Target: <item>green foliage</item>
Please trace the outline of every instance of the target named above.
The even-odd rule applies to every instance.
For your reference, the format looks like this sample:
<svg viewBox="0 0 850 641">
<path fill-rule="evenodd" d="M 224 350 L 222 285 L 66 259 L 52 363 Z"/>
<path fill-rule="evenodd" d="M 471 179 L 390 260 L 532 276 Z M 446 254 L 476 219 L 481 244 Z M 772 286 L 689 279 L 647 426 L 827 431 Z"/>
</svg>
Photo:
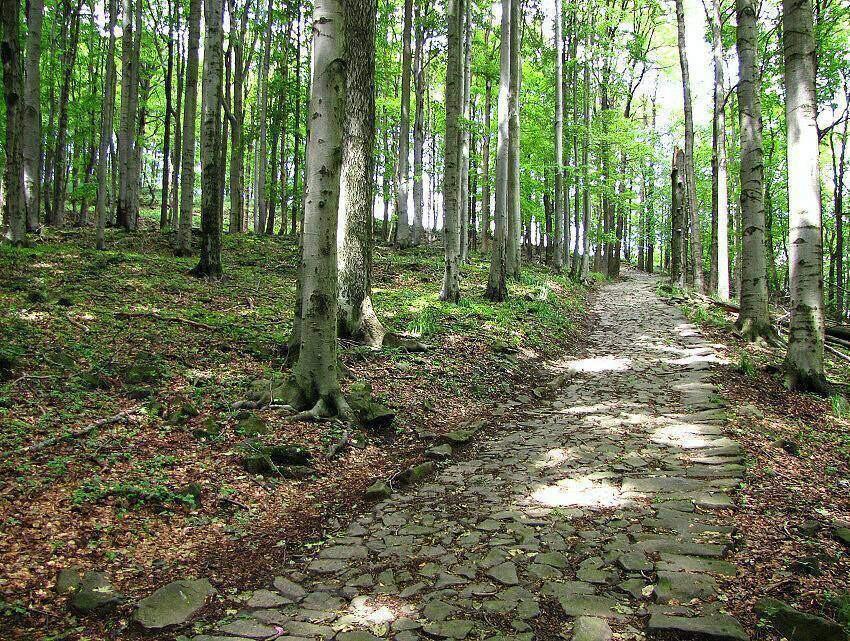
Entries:
<svg viewBox="0 0 850 641">
<path fill-rule="evenodd" d="M 747 377 L 754 378 L 757 374 L 757 367 L 753 362 L 749 354 L 746 350 L 741 350 L 739 354 L 739 360 L 737 369 Z"/>
<path fill-rule="evenodd" d="M 836 418 L 843 419 L 850 418 L 850 403 L 844 395 L 836 393 L 830 397 L 830 402 L 833 414 Z"/>
</svg>

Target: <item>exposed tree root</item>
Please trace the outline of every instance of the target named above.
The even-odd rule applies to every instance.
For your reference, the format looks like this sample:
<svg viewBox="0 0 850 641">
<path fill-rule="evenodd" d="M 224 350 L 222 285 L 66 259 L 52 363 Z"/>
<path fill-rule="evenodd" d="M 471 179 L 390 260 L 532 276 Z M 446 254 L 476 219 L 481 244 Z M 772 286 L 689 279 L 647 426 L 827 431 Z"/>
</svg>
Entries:
<svg viewBox="0 0 850 641">
<path fill-rule="evenodd" d="M 356 418 L 353 411 L 340 391 L 322 397 L 309 409 L 298 413 L 293 416 L 291 420 L 319 420 L 324 419 L 337 418 L 344 422 L 351 423 L 355 422 Z"/>
<path fill-rule="evenodd" d="M 392 332 L 385 333 L 382 347 L 395 347 L 404 349 L 410 352 L 421 352 L 431 350 L 431 346 L 416 340 L 416 339 Z"/>
<path fill-rule="evenodd" d="M 757 322 L 751 318 L 746 318 L 739 316 L 734 325 L 737 334 L 747 341 L 759 344 L 764 344 L 773 347 L 778 347 L 783 344 L 776 330 L 771 323 Z"/>
</svg>

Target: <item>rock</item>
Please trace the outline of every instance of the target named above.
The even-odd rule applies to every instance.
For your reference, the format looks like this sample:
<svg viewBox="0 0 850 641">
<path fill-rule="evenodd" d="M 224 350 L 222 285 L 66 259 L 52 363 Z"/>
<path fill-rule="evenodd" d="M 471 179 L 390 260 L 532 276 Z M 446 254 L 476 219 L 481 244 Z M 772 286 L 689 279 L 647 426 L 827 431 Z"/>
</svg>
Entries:
<svg viewBox="0 0 850 641">
<path fill-rule="evenodd" d="M 214 593 L 214 589 L 207 579 L 183 580 L 174 581 L 158 589 L 153 593 L 140 601 L 136 610 L 133 615 L 133 620 L 146 629 L 158 629 L 184 623 L 196 612 L 206 604 L 208 597 Z"/>
<path fill-rule="evenodd" d="M 94 571 L 87 571 L 83 577 L 76 592 L 71 600 L 71 607 L 76 611 L 82 614 L 101 613 L 108 612 L 124 601 L 124 596 L 116 592 L 105 574 Z"/>
<path fill-rule="evenodd" d="M 490 577 L 504 585 L 511 586 L 519 584 L 516 567 L 512 562 L 505 562 L 491 568 L 485 573 Z"/>
<path fill-rule="evenodd" d="M 275 589 L 285 597 L 294 602 L 300 601 L 306 596 L 307 592 L 303 587 L 283 576 L 275 577 L 273 584 Z"/>
<path fill-rule="evenodd" d="M 447 443 L 445 444 L 431 447 L 427 449 L 425 453 L 427 457 L 436 460 L 443 460 L 452 456 L 453 448 Z"/>
<path fill-rule="evenodd" d="M 452 445 L 462 445 L 468 443 L 474 435 L 473 431 L 466 429 L 459 429 L 448 432 L 442 435 L 442 440 Z"/>
<path fill-rule="evenodd" d="M 367 489 L 365 493 L 365 498 L 368 500 L 383 500 L 391 496 L 392 492 L 388 484 L 382 481 L 377 481 Z"/>
<path fill-rule="evenodd" d="M 610 641 L 613 637 L 613 633 L 606 619 L 587 616 L 580 616 L 575 621 L 573 625 L 571 641 Z"/>
<path fill-rule="evenodd" d="M 716 581 L 708 575 L 686 572 L 657 572 L 657 582 L 654 592 L 657 601 L 661 603 L 667 603 L 672 601 L 685 602 L 695 599 L 705 599 L 715 594 L 717 589 Z"/>
<path fill-rule="evenodd" d="M 256 591 L 251 595 L 246 604 L 250 608 L 273 608 L 292 603 L 292 600 L 276 592 L 265 589 L 261 589 Z"/>
<path fill-rule="evenodd" d="M 779 600 L 767 597 L 757 602 L 754 607 L 754 611 L 766 618 L 772 623 L 773 627 L 790 641 L 847 641 L 847 635 L 841 625 L 836 622 L 826 618 L 799 611 Z"/>
<path fill-rule="evenodd" d="M 474 627 L 474 622 L 467 620 L 448 620 L 436 623 L 429 623 L 423 629 L 428 635 L 444 638 L 455 639 L 459 640 L 467 637 Z"/>
<path fill-rule="evenodd" d="M 218 627 L 217 631 L 229 635 L 253 639 L 264 639 L 275 636 L 278 632 L 276 628 L 262 623 L 254 619 L 239 619 Z"/>
<path fill-rule="evenodd" d="M 348 391 L 346 398 L 351 408 L 356 414 L 360 424 L 366 428 L 377 430 L 387 428 L 394 420 L 396 413 L 374 399 L 371 386 L 368 382 L 359 381 L 352 384 Z"/>
<path fill-rule="evenodd" d="M 627 553 L 618 557 L 617 562 L 626 572 L 636 572 L 649 571 L 653 569 L 653 565 L 651 561 L 648 560 L 645 554 L 641 553 Z"/>
<path fill-rule="evenodd" d="M 428 461 L 414 465 L 401 472 L 396 478 L 401 485 L 408 485 L 420 481 L 434 473 L 435 465 L 433 461 Z"/>
<path fill-rule="evenodd" d="M 774 444 L 778 447 L 782 449 L 789 454 L 795 456 L 799 456 L 799 445 L 795 441 L 785 438 L 779 438 L 774 441 Z"/>
<path fill-rule="evenodd" d="M 239 420 L 235 428 L 235 432 L 241 436 L 248 438 L 253 438 L 269 433 L 269 427 L 265 419 L 255 414 L 251 414 L 247 417 Z"/>
<path fill-rule="evenodd" d="M 284 630 L 291 636 L 307 638 L 319 638 L 323 640 L 332 638 L 335 633 L 334 629 L 328 626 L 298 621 L 288 621 L 283 626 Z M 272 636 L 276 632 L 272 630 Z"/>
<path fill-rule="evenodd" d="M 255 474 L 274 474 L 287 478 L 300 479 L 307 478 L 314 474 L 315 470 L 307 465 L 311 459 L 311 453 L 300 445 L 287 444 L 277 445 L 265 445 L 253 439 L 247 439 L 240 448 L 245 452 L 242 459 L 242 464 L 246 471 Z"/>
<path fill-rule="evenodd" d="M 764 413 L 754 405 L 750 404 L 741 404 L 735 411 L 739 416 L 757 419 L 764 419 L 765 417 Z"/>
<path fill-rule="evenodd" d="M 839 541 L 846 545 L 850 545 L 850 528 L 842 525 L 834 525 L 832 529 L 832 533 L 834 538 Z"/>
<path fill-rule="evenodd" d="M 357 559 L 363 559 L 367 557 L 368 552 L 366 547 L 361 545 L 337 545 L 324 548 L 320 553 L 321 558 L 346 560 Z"/>
<path fill-rule="evenodd" d="M 689 572 L 698 572 L 709 573 L 732 577 L 736 576 L 737 572 L 737 568 L 732 564 L 724 560 L 667 553 L 660 553 L 660 559 L 655 565 L 656 571 L 678 572 L 682 571 Z"/>
<path fill-rule="evenodd" d="M 648 630 L 658 632 L 683 633 L 698 634 L 715 641 L 749 641 L 749 637 L 735 618 L 722 614 L 689 618 L 655 613 L 650 616 L 648 624 Z"/>
<path fill-rule="evenodd" d="M 336 636 L 336 641 L 381 641 L 380 638 L 364 630 L 355 630 L 351 631 L 339 632 Z"/>
<path fill-rule="evenodd" d="M 62 569 L 58 574 L 55 586 L 56 593 L 60 595 L 65 595 L 73 593 L 80 587 L 82 580 L 80 567 L 76 566 Z"/>
<path fill-rule="evenodd" d="M 547 552 L 538 554 L 534 558 L 534 563 L 543 564 L 560 569 L 567 569 L 567 561 L 563 554 L 556 552 Z"/>
<path fill-rule="evenodd" d="M 577 594 L 559 598 L 559 602 L 566 615 L 573 617 L 589 616 L 608 619 L 624 619 L 631 613 L 631 609 L 614 599 L 602 596 Z"/>
</svg>

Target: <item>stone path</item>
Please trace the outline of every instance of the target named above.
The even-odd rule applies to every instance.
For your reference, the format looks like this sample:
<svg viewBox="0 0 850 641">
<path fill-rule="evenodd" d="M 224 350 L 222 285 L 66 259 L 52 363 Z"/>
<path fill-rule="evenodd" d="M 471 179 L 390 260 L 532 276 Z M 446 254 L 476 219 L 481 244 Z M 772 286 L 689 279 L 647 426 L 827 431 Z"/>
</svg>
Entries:
<svg viewBox="0 0 850 641">
<path fill-rule="evenodd" d="M 349 641 L 440 639 L 564 639 L 602 641 L 609 639 L 748 639 L 740 625 L 723 611 L 722 585 L 736 570 L 722 558 L 731 542 L 729 491 L 739 483 L 743 472 L 740 446 L 723 435 L 724 415 L 710 380 L 717 356 L 679 312 L 658 299 L 653 278 L 631 273 L 625 281 L 606 286 L 594 305 L 594 323 L 585 357 L 558 365 L 567 380 L 554 401 L 536 411 L 531 418 L 478 443 L 472 459 L 444 465 L 431 479 L 378 504 L 301 567 L 277 578 L 271 587 L 253 593 L 241 614 L 194 641 L 271 637 Z"/>
</svg>

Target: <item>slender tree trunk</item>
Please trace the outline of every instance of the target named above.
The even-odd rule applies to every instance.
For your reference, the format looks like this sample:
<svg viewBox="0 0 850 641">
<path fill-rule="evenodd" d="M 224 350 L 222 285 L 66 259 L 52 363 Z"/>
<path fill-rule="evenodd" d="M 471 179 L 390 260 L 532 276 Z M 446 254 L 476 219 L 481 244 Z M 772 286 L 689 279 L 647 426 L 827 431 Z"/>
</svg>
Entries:
<svg viewBox="0 0 850 641">
<path fill-rule="evenodd" d="M 521 81 L 521 62 L 520 58 L 522 10 L 521 0 L 511 0 L 510 29 L 511 49 L 510 80 L 509 133 L 508 196 L 508 235 L 507 276 L 514 279 L 519 279 L 521 265 L 521 246 L 522 220 L 520 208 L 520 156 L 519 96 Z"/>
<path fill-rule="evenodd" d="M 462 47 L 463 43 L 464 0 L 447 0 L 446 19 L 448 23 L 447 66 L 445 86 L 445 107 L 446 111 L 444 176 L 443 183 L 443 212 L 445 265 L 443 282 L 440 297 L 443 301 L 458 302 L 460 298 L 459 273 L 460 252 L 459 223 L 460 208 L 459 195 L 461 126 L 460 119 L 462 111 L 463 77 Z"/>
<path fill-rule="evenodd" d="M 297 229 L 298 212 L 300 211 L 303 200 L 301 176 L 301 101 L 301 18 L 299 5 L 299 12 L 296 36 L 297 41 L 295 62 L 296 74 L 296 93 L 293 142 L 293 194 L 291 215 L 290 219 L 291 225 L 291 234 L 295 237 Z"/>
<path fill-rule="evenodd" d="M 491 112 L 492 108 L 492 81 L 488 75 L 485 79 L 484 125 L 482 135 L 482 155 L 479 180 L 481 188 L 480 243 L 481 251 L 487 252 L 490 247 L 491 205 L 490 171 Z M 489 27 L 485 33 L 485 48 L 487 48 L 487 41 L 489 34 Z"/>
<path fill-rule="evenodd" d="M 245 114 L 244 110 L 243 91 L 245 67 L 244 58 L 244 40 L 247 27 L 247 7 L 243 7 L 234 43 L 233 100 L 231 131 L 231 151 L 229 181 L 230 191 L 229 233 L 245 232 L 244 219 L 244 166 L 245 162 L 244 131 L 244 122 Z"/>
<path fill-rule="evenodd" d="M 471 39 L 472 38 L 470 4 L 467 0 L 465 4 L 464 31 L 464 55 L 462 60 L 463 68 L 463 87 L 461 112 L 459 189 L 459 219 L 460 262 L 466 262 L 468 256 L 469 236 L 469 179 L 470 157 L 470 129 L 467 122 L 470 116 L 471 70 Z"/>
<path fill-rule="evenodd" d="M 844 245 L 843 194 L 845 185 L 846 151 L 848 140 L 848 126 L 850 118 L 844 118 L 843 133 L 840 139 L 841 148 L 837 158 L 832 135 L 830 139 L 832 149 L 834 190 L 833 199 L 836 233 L 836 274 L 835 287 L 836 291 L 835 304 L 835 318 L 838 323 L 842 323 L 845 316 L 845 289 L 844 266 Z"/>
<path fill-rule="evenodd" d="M 583 245 L 579 276 L 582 281 L 586 281 L 589 277 L 590 267 L 590 231 L 591 225 L 589 171 L 588 165 L 591 129 L 589 125 L 590 121 L 590 61 L 586 52 L 583 67 L 583 113 L 584 133 L 582 137 L 582 163 L 581 167 L 582 179 L 582 209 Z"/>
<path fill-rule="evenodd" d="M 685 33 L 685 17 L 683 0 L 676 0 L 676 9 L 678 32 L 678 45 L 683 88 L 685 127 L 685 178 L 687 205 L 690 227 L 691 254 L 694 288 L 701 293 L 704 288 L 702 253 L 702 246 L 697 205 L 696 188 L 693 157 L 694 145 L 694 134 L 693 115 L 687 47 Z"/>
<path fill-rule="evenodd" d="M 174 58 L 174 22 L 173 13 L 177 4 L 176 0 L 169 0 L 170 13 L 168 18 L 169 26 L 169 31 L 167 47 L 167 63 L 164 80 L 165 106 L 163 141 L 163 164 L 161 184 L 160 215 L 160 230 L 166 228 L 169 223 L 169 198 L 170 174 L 170 152 L 172 104 L 172 89 Z"/>
<path fill-rule="evenodd" d="M 494 219 L 495 227 L 492 247 L 490 268 L 486 296 L 493 301 L 503 301 L 507 298 L 508 222 L 508 204 L 507 200 L 508 186 L 509 142 L 511 51 L 510 29 L 512 5 L 511 0 L 502 0 L 500 56 L 500 69 L 497 114 L 497 152 L 496 163 Z M 489 109 L 485 108 L 485 113 L 489 114 Z"/>
<path fill-rule="evenodd" d="M 764 234 L 764 187 L 760 83 L 757 60 L 757 24 L 756 3 L 752 0 L 737 0 L 737 45 L 739 64 L 738 100 L 741 156 L 740 165 L 740 207 L 742 222 L 741 278 L 740 291 L 740 313 L 735 325 L 744 337 L 753 341 L 763 339 L 773 342 L 776 338 L 769 318 L 765 263 Z"/>
<path fill-rule="evenodd" d="M 204 0 L 204 23 L 205 27 L 200 140 L 202 198 L 201 203 L 201 246 L 199 263 L 192 271 L 193 275 L 217 280 L 222 275 L 221 254 L 221 205 L 220 176 L 222 171 L 220 146 L 221 142 L 223 39 L 223 0 Z"/>
<path fill-rule="evenodd" d="M 22 146 L 24 169 L 24 184 L 27 215 L 26 228 L 32 232 L 38 227 L 40 212 L 40 197 L 42 166 L 41 161 L 41 82 L 40 68 L 43 6 L 43 0 L 29 0 L 26 5 L 27 30 L 24 87 L 23 134 Z"/>
<path fill-rule="evenodd" d="M 176 98 L 174 117 L 174 142 L 172 154 L 171 199 L 170 224 L 176 230 L 179 225 L 179 203 L 180 169 L 182 154 L 182 120 L 183 98 L 183 83 L 185 63 L 183 62 L 182 47 L 178 41 L 176 51 L 177 58 L 175 69 L 177 77 Z M 176 2 L 175 31 L 179 33 L 180 17 L 180 5 Z"/>
<path fill-rule="evenodd" d="M 345 6 L 346 60 L 347 65 L 345 126 L 342 141 L 342 160 L 339 211 L 337 234 L 339 303 L 339 334 L 379 348 L 383 342 L 384 330 L 372 306 L 371 291 L 373 228 L 372 204 L 373 200 L 373 154 L 375 134 L 375 20 L 377 5 L 375 0 L 349 0 Z"/>
<path fill-rule="evenodd" d="M 823 393 L 827 390 L 824 366 L 823 262 L 821 202 L 819 175 L 819 134 L 816 121 L 817 107 L 815 88 L 816 73 L 812 10 L 810 0 L 783 0 L 783 26 L 785 74 L 789 213 L 789 274 L 791 299 L 788 349 L 785 362 L 787 384 L 793 389 Z"/>
<path fill-rule="evenodd" d="M 562 168 L 564 164 L 563 145 L 564 135 L 563 131 L 564 119 L 563 65 L 564 53 L 564 45 L 562 35 L 562 9 L 561 0 L 555 0 L 554 7 L 555 70 L 555 159 L 554 192 L 554 223 L 553 256 L 552 268 L 557 272 L 562 271 L 564 259 L 564 208 L 563 177 Z"/>
<path fill-rule="evenodd" d="M 402 35 L 401 90 L 401 109 L 399 129 L 398 156 L 395 194 L 396 198 L 397 226 L 396 244 L 400 247 L 408 247 L 411 243 L 411 233 L 408 212 L 409 160 L 410 104 L 411 62 L 411 41 L 413 0 L 404 0 L 403 29 Z"/>
<path fill-rule="evenodd" d="M 197 106 L 197 95 L 201 8 L 201 0 L 190 0 L 189 28 L 185 88 L 182 143 L 180 208 L 177 251 L 177 255 L 186 256 L 191 253 L 191 241 L 193 218 L 195 167 L 195 122 Z"/>
<path fill-rule="evenodd" d="M 684 249 L 683 244 L 686 221 L 685 211 L 686 203 L 686 164 L 684 151 L 676 147 L 674 152 L 671 176 L 671 261 L 670 273 L 671 282 L 674 287 L 683 288 L 685 283 L 684 268 Z"/>
<path fill-rule="evenodd" d="M 106 63 L 106 70 L 103 93 L 104 99 L 97 169 L 97 195 L 96 208 L 97 224 L 96 241 L 98 250 L 105 250 L 104 236 L 107 214 L 107 158 L 113 133 L 114 106 L 116 77 L 115 50 L 116 41 L 115 30 L 117 21 L 118 5 L 117 0 L 109 0 L 108 7 L 108 43 Z"/>
<path fill-rule="evenodd" d="M 270 72 L 270 57 L 272 34 L 272 24 L 273 0 L 269 0 L 266 13 L 266 26 L 262 64 L 260 70 L 259 141 L 257 150 L 255 208 L 259 212 L 255 216 L 254 232 L 258 234 L 264 233 L 268 214 L 267 209 L 266 179 L 267 167 L 267 128 L 268 96 L 268 79 Z"/>
<path fill-rule="evenodd" d="M 346 98 L 346 74 L 344 38 L 344 17 L 339 0 L 317 0 L 314 10 L 311 97 L 309 112 L 312 116 L 307 135 L 307 188 L 304 212 L 300 304 L 300 346 L 298 360 L 293 370 L 296 391 L 295 406 L 304 409 L 309 408 L 312 416 L 336 414 L 350 418 L 351 412 L 340 392 L 337 371 L 337 217 L 339 205 L 344 113 Z"/>
<path fill-rule="evenodd" d="M 725 107 L 726 87 L 722 33 L 722 21 L 720 7 L 720 0 L 711 0 L 710 6 L 707 5 L 708 20 L 710 28 L 714 70 L 714 107 L 712 127 L 713 132 L 712 179 L 712 239 L 710 287 L 720 300 L 729 300 L 728 245 L 728 196 Z"/>
<path fill-rule="evenodd" d="M 419 245 L 424 235 L 423 215 L 424 205 L 423 162 L 424 143 L 425 135 L 424 110 L 425 85 L 424 50 L 426 41 L 424 24 L 421 9 L 422 1 L 416 3 L 415 50 L 413 68 L 414 82 L 415 106 L 413 143 L 413 190 L 414 212 L 412 230 L 412 245 Z"/>
<path fill-rule="evenodd" d="M 79 40 L 79 4 L 72 11 L 70 18 L 70 25 L 69 29 L 70 37 L 62 56 L 62 68 L 63 72 L 59 98 L 59 112 L 57 123 L 53 188 L 53 215 L 51 223 L 60 229 L 64 226 L 67 189 L 67 169 L 68 154 L 67 145 L 70 95 L 73 70 L 76 61 L 77 47 Z"/>
<path fill-rule="evenodd" d="M 23 147 L 21 137 L 25 105 L 22 58 L 20 40 L 20 3 L 15 0 L 0 0 L 0 60 L 2 60 L 4 95 L 6 109 L 5 182 L 4 224 L 7 228 L 6 237 L 14 244 L 20 245 L 26 243 L 26 231 L 27 215 L 24 182 Z"/>
</svg>

